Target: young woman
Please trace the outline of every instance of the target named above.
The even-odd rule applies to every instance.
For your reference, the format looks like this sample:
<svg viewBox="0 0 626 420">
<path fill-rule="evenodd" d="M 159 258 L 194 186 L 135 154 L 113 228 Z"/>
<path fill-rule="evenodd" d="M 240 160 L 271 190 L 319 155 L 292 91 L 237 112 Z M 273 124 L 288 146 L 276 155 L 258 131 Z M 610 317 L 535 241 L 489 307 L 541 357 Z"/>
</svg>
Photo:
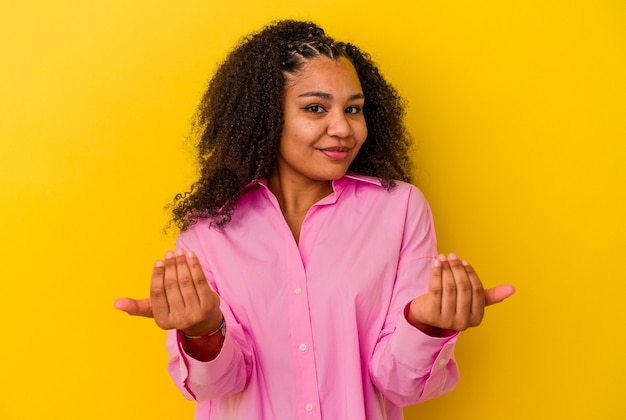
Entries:
<svg viewBox="0 0 626 420">
<path fill-rule="evenodd" d="M 393 87 L 386 82 L 368 56 L 353 45 L 334 41 L 312 22 L 278 21 L 244 39 L 217 69 L 198 111 L 198 153 L 201 175 L 188 193 L 177 197 L 173 210 L 174 220 L 181 229 L 174 252 L 169 252 L 153 268 L 150 299 L 118 299 L 116 307 L 133 315 L 151 316 L 168 333 L 169 373 L 185 397 L 198 401 L 196 419 L 402 419 L 402 407 L 451 391 L 459 377 L 453 354 L 458 332 L 481 323 L 485 306 L 508 298 L 515 290 L 506 284 L 486 291 L 471 266 L 454 255 L 438 255 L 430 210 L 423 196 L 410 182 L 409 136 L 404 127 L 402 102 Z"/>
</svg>

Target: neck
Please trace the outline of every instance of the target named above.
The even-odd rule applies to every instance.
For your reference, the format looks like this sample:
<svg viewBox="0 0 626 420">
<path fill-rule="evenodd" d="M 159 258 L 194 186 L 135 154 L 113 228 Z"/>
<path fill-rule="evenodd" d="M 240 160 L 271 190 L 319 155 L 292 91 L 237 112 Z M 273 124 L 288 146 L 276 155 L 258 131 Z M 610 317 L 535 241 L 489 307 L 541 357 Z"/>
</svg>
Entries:
<svg viewBox="0 0 626 420">
<path fill-rule="evenodd" d="M 312 205 L 328 195 L 332 192 L 332 181 L 300 181 L 281 177 L 279 173 L 275 172 L 270 178 L 268 182 L 268 187 L 277 198 L 283 214 L 306 214 Z"/>
<path fill-rule="evenodd" d="M 317 182 L 309 180 L 305 181 L 298 181 L 281 177 L 277 170 L 268 180 L 268 186 L 277 199 L 284 217 L 297 243 L 299 242 L 299 237 L 302 223 L 308 211 L 316 202 L 329 195 L 332 191 L 332 181 Z"/>
</svg>

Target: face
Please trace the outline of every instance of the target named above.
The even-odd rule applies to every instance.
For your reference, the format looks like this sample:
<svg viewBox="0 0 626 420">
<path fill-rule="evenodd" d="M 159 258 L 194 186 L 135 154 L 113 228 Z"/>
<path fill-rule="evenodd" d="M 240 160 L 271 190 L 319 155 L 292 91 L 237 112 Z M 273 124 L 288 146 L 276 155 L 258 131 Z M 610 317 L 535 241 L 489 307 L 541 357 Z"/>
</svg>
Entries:
<svg viewBox="0 0 626 420">
<path fill-rule="evenodd" d="M 297 74 L 287 74 L 284 101 L 284 122 L 277 165 L 280 178 L 300 183 L 313 182 L 326 182 L 340 178 L 345 174 L 367 136 L 367 128 L 363 113 L 364 97 L 358 76 L 352 64 L 346 58 L 340 58 L 336 61 L 325 57 L 321 57 L 309 61 Z"/>
</svg>

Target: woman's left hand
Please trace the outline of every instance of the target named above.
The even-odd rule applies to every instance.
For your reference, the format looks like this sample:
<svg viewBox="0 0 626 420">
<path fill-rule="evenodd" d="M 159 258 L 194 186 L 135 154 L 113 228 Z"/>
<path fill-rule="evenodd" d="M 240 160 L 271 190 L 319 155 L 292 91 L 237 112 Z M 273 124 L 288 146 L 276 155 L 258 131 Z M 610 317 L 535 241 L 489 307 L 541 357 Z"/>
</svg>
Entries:
<svg viewBox="0 0 626 420">
<path fill-rule="evenodd" d="M 445 330 L 452 330 L 461 331 L 479 325 L 483 318 L 485 306 L 498 303 L 509 297 L 516 291 L 512 285 L 502 285 L 485 290 L 477 274 L 467 262 L 461 260 L 454 254 L 442 255 L 435 259 L 431 267 L 429 289 L 427 293 L 416 298 L 411 302 L 409 312 L 409 322 L 428 334 L 433 327 Z"/>
</svg>

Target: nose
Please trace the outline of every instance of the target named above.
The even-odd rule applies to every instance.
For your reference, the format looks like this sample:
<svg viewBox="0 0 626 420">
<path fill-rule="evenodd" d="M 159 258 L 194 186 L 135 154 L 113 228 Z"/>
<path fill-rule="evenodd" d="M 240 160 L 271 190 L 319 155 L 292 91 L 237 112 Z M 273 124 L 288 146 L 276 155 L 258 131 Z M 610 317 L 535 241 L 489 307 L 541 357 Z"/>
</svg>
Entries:
<svg viewBox="0 0 626 420">
<path fill-rule="evenodd" d="M 353 132 L 351 124 L 343 110 L 338 110 L 329 114 L 329 117 L 327 130 L 327 134 L 332 137 L 344 138 L 352 136 Z"/>
</svg>

